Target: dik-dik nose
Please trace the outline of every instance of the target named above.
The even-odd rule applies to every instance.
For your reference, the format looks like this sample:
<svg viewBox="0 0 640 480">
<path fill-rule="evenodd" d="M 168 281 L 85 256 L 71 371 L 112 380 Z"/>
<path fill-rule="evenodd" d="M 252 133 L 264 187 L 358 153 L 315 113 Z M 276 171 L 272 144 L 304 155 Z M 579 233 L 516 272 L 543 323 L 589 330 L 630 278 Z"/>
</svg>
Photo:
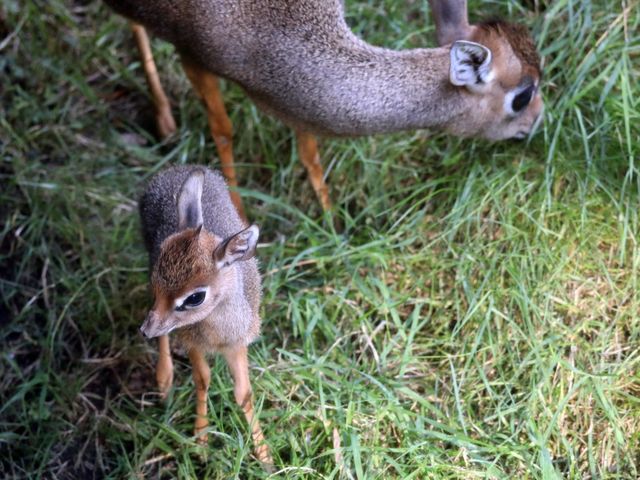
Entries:
<svg viewBox="0 0 640 480">
<path fill-rule="evenodd" d="M 543 120 L 544 105 L 541 98 L 537 95 L 532 102 L 528 110 L 523 117 L 518 129 L 514 135 L 511 138 L 518 140 L 524 139 L 535 133 L 539 126 L 542 124 Z"/>
<path fill-rule="evenodd" d="M 149 322 L 145 321 L 139 330 L 144 337 L 149 338 L 149 336 L 147 333 L 148 327 L 148 323 Z"/>
<path fill-rule="evenodd" d="M 153 337 L 153 330 L 154 330 L 153 326 L 158 323 L 159 317 L 156 312 L 150 311 L 147 315 L 145 320 L 140 328 L 140 331 L 144 337 L 150 338 Z"/>
<path fill-rule="evenodd" d="M 144 324 L 140 327 L 140 331 L 141 333 L 144 337 L 149 338 L 149 337 L 146 332 L 146 321 L 145 324 Z"/>
</svg>

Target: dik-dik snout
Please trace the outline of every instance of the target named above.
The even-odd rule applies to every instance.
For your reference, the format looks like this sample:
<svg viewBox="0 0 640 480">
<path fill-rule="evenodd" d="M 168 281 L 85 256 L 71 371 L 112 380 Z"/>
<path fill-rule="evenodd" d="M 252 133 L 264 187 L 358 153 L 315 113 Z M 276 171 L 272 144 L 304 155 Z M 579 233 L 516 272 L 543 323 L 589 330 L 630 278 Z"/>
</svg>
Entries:
<svg viewBox="0 0 640 480">
<path fill-rule="evenodd" d="M 162 326 L 161 316 L 155 311 L 150 311 L 147 315 L 144 322 L 140 328 L 141 333 L 148 338 L 153 338 L 164 334 Z"/>
</svg>

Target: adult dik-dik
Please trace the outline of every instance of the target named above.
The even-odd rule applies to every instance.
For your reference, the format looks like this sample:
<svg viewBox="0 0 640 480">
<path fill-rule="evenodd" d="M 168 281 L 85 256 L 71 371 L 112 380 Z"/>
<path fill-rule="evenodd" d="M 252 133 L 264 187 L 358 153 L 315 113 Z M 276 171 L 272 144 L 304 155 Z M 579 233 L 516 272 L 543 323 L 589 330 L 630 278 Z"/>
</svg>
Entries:
<svg viewBox="0 0 640 480">
<path fill-rule="evenodd" d="M 143 25 L 176 46 L 188 76 L 207 107 L 210 128 L 219 151 L 223 171 L 231 186 L 237 186 L 233 163 L 231 123 L 226 113 L 218 87 L 217 75 L 235 81 L 263 109 L 274 114 L 296 130 L 299 156 L 307 169 L 315 192 L 324 209 L 331 207 L 314 135 L 355 136 L 422 128 L 435 128 L 461 136 L 475 136 L 495 140 L 526 137 L 543 109 L 539 85 L 541 73 L 539 57 L 529 33 L 520 25 L 499 21 L 469 25 L 466 0 L 430 0 L 439 48 L 396 51 L 372 46 L 354 35 L 344 20 L 343 2 L 338 0 L 105 0 L 117 11 L 137 22 L 134 29 L 156 105 L 158 124 L 162 133 L 169 133 L 175 128 L 168 101 L 160 85 Z M 242 211 L 240 197 L 233 191 L 234 204 Z"/>
</svg>

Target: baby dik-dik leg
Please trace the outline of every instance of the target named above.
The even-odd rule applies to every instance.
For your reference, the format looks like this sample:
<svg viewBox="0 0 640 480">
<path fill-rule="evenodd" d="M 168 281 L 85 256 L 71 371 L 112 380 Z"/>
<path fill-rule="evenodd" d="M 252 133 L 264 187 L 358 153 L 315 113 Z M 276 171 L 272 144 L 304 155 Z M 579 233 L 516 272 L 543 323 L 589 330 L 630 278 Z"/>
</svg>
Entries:
<svg viewBox="0 0 640 480">
<path fill-rule="evenodd" d="M 158 338 L 158 345 L 159 355 L 156 370 L 156 378 L 162 399 L 166 399 L 173 382 L 173 364 L 170 349 L 169 339 L 168 335 L 163 335 Z"/>
<path fill-rule="evenodd" d="M 331 210 L 331 202 L 329 197 L 328 188 L 323 177 L 323 170 L 318 152 L 317 139 L 314 135 L 303 131 L 296 131 L 298 154 L 308 173 L 312 185 L 316 195 L 324 211 Z"/>
<path fill-rule="evenodd" d="M 197 438 L 198 443 L 203 444 L 207 444 L 207 434 L 202 432 L 208 426 L 207 411 L 207 405 L 208 391 L 210 380 L 210 368 L 203 353 L 195 349 L 189 350 L 189 357 L 192 364 L 194 382 L 196 390 L 196 417 L 194 429 L 194 434 Z"/>
<path fill-rule="evenodd" d="M 183 67 L 197 94 L 205 104 L 207 111 L 207 116 L 210 130 L 216 144 L 221 163 L 221 169 L 230 187 L 237 188 L 237 182 L 233 158 L 232 125 L 225 108 L 219 86 L 218 78 L 208 71 L 190 62 L 183 59 Z M 229 192 L 233 203 L 242 218 L 246 219 L 241 198 L 237 190 L 233 189 Z"/>
<path fill-rule="evenodd" d="M 156 122 L 159 134 L 163 139 L 175 132 L 176 126 L 174 119 L 172 115 L 169 101 L 161 85 L 151 49 L 149 38 L 145 29 L 142 25 L 131 23 L 132 31 L 142 60 L 142 64 L 153 99 L 156 111 Z"/>
<path fill-rule="evenodd" d="M 264 440 L 264 436 L 258 421 L 254 416 L 251 385 L 249 377 L 247 347 L 242 345 L 225 349 L 223 354 L 229 366 L 230 371 L 234 381 L 234 396 L 237 403 L 242 409 L 251 430 L 256 456 L 261 463 L 268 465 L 273 465 L 273 461 L 267 445 Z"/>
</svg>

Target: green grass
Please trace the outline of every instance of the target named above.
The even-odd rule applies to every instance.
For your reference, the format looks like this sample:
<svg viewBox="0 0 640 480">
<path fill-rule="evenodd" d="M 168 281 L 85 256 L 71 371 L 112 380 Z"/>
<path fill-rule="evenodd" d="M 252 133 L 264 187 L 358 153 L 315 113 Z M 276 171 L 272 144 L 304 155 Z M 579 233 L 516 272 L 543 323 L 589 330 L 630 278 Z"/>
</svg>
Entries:
<svg viewBox="0 0 640 480">
<path fill-rule="evenodd" d="M 239 173 L 249 217 L 262 227 L 261 269 L 264 274 L 263 335 L 250 349 L 254 393 L 279 478 L 431 478 L 634 479 L 640 477 L 640 307 L 639 284 L 640 4 L 636 1 L 473 1 L 470 11 L 514 16 L 533 28 L 544 59 L 545 122 L 529 143 L 468 141 L 423 131 L 353 140 L 322 140 L 322 154 L 342 230 L 337 234 L 323 217 L 292 146 L 291 130 L 256 110 L 237 87 L 225 84 L 227 106 L 234 122 Z M 233 401 L 231 382 L 223 361 L 212 361 L 210 441 L 206 461 L 193 439 L 194 393 L 187 359 L 177 355 L 176 387 L 165 406 L 154 393 L 155 344 L 137 334 L 150 299 L 135 201 L 145 180 L 164 165 L 187 162 L 217 164 L 205 117 L 169 44 L 154 39 L 156 59 L 180 126 L 176 136 L 161 144 L 155 137 L 151 104 L 127 23 L 99 3 L 1 1 L 0 6 L 0 339 L 0 476 L 46 478 L 267 478 L 252 454 L 248 428 Z M 346 2 L 352 28 L 373 43 L 401 49 L 432 44 L 433 27 L 426 2 L 387 2 Z"/>
</svg>

